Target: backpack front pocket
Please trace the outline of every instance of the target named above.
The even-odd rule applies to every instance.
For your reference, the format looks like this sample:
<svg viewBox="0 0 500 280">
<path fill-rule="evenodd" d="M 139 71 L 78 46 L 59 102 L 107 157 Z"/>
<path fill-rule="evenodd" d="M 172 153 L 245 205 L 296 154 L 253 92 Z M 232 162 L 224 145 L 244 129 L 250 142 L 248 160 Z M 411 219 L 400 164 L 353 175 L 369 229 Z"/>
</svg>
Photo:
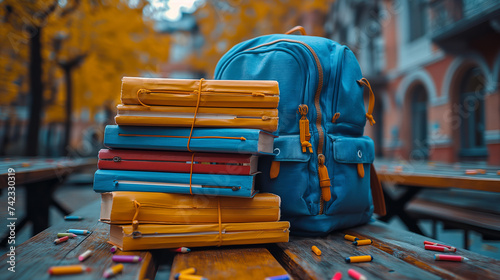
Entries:
<svg viewBox="0 0 500 280">
<path fill-rule="evenodd" d="M 374 160 L 374 142 L 368 137 L 348 137 L 328 135 L 328 151 L 332 153 L 327 163 L 332 186 L 332 200 L 326 203 L 325 214 L 330 215 L 356 213 L 361 213 L 371 211 L 372 207 L 372 199 L 370 185 L 370 165 Z"/>
<path fill-rule="evenodd" d="M 276 194 L 280 196 L 282 200 L 282 214 L 283 218 L 296 216 L 313 215 L 317 214 L 319 210 L 320 191 L 318 189 L 318 181 L 317 176 L 310 176 L 317 174 L 311 160 L 312 153 L 302 153 L 301 143 L 299 135 L 285 135 L 275 139 L 274 148 L 275 157 L 260 157 L 259 162 L 259 171 L 263 172 L 257 175 L 257 187 L 263 192 L 267 192 Z"/>
</svg>

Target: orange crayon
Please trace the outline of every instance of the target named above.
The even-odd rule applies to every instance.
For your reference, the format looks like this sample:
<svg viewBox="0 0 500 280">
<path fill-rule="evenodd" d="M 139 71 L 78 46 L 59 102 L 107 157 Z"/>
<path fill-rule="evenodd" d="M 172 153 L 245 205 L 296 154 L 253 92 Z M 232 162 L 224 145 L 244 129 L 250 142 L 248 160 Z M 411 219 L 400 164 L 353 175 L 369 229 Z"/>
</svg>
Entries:
<svg viewBox="0 0 500 280">
<path fill-rule="evenodd" d="M 352 244 L 357 246 L 366 245 L 370 245 L 372 244 L 372 240 L 370 239 L 365 239 L 361 240 L 357 240 L 352 243 Z"/>
<path fill-rule="evenodd" d="M 51 275 L 59 275 L 78 274 L 84 272 L 90 272 L 92 268 L 81 265 L 69 265 L 67 266 L 54 266 L 49 268 L 48 273 Z"/>
<path fill-rule="evenodd" d="M 314 246 L 311 247 L 311 248 L 314 253 L 319 256 L 321 255 L 321 251 L 318 247 Z"/>
</svg>

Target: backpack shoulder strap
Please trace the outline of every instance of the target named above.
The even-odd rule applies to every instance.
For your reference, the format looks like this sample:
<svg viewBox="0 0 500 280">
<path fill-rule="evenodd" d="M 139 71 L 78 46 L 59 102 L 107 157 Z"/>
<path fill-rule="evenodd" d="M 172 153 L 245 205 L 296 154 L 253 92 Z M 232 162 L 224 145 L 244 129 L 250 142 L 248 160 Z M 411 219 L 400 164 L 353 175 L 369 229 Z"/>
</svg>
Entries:
<svg viewBox="0 0 500 280">
<path fill-rule="evenodd" d="M 372 195 L 374 206 L 374 212 L 379 215 L 381 216 L 385 216 L 386 214 L 386 209 L 384 196 L 382 186 L 379 179 L 374 166 L 372 163 L 370 166 L 370 183 Z"/>
</svg>

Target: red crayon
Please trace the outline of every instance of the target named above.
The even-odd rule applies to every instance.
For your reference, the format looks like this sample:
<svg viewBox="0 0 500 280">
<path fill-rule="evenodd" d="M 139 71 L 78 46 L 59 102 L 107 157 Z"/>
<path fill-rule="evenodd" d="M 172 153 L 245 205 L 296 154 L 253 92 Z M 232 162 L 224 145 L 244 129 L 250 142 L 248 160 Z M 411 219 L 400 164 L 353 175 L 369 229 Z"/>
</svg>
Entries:
<svg viewBox="0 0 500 280">
<path fill-rule="evenodd" d="M 437 242 L 424 241 L 424 245 L 433 245 L 437 246 L 446 247 L 451 249 L 455 248 L 456 249 L 455 247 L 447 245 L 436 243 Z"/>
<path fill-rule="evenodd" d="M 340 272 L 336 272 L 332 278 L 331 280 L 341 280 L 342 276 L 342 273 Z"/>
<path fill-rule="evenodd" d="M 55 245 L 62 243 L 62 242 L 66 242 L 69 238 L 69 236 L 65 236 L 54 240 L 54 244 L 57 244 Z"/>
<path fill-rule="evenodd" d="M 352 278 L 356 280 L 367 280 L 367 278 L 365 276 L 353 269 L 349 269 L 348 271 L 348 275 Z"/>
<path fill-rule="evenodd" d="M 171 251 L 181 253 L 187 253 L 191 251 L 189 248 L 185 247 L 181 247 L 176 249 L 171 249 Z"/>
<path fill-rule="evenodd" d="M 450 261 L 461 262 L 466 259 L 465 257 L 456 255 L 449 255 L 439 254 L 435 254 L 434 258 L 435 260 L 444 261 Z"/>
<path fill-rule="evenodd" d="M 444 252 L 456 252 L 456 248 L 453 247 L 451 248 L 441 246 L 431 245 L 425 245 L 425 250 L 430 250 Z"/>
</svg>

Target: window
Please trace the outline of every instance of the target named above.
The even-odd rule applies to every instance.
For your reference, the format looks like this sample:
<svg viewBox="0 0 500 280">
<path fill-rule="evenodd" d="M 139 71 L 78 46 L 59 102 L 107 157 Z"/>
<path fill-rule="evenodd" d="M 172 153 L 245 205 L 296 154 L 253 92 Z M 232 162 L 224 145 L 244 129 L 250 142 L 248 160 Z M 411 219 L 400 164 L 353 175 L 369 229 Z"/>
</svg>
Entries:
<svg viewBox="0 0 500 280">
<path fill-rule="evenodd" d="M 411 157 L 415 159 L 428 159 L 428 150 L 427 127 L 427 94 L 425 88 L 421 84 L 415 86 L 411 94 L 411 120 L 412 148 Z"/>
<path fill-rule="evenodd" d="M 409 0 L 408 6 L 409 10 L 409 42 L 413 41 L 425 35 L 427 28 L 427 5 L 425 0 Z"/>
<path fill-rule="evenodd" d="M 460 87 L 460 99 L 459 114 L 461 122 L 460 131 L 460 150 L 459 155 L 463 157 L 485 157 L 488 155 L 484 136 L 485 127 L 484 112 L 484 87 L 485 79 L 479 68 L 475 67 L 467 71 L 465 74 Z"/>
</svg>

